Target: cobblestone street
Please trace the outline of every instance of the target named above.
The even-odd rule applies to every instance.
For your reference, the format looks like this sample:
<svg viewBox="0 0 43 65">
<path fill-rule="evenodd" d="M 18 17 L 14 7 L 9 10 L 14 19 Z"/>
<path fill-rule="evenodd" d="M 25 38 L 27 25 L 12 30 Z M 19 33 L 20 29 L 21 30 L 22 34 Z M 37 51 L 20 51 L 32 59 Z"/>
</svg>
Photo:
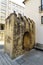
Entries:
<svg viewBox="0 0 43 65">
<path fill-rule="evenodd" d="M 4 54 L 4 49 L 3 45 L 0 45 L 0 65 L 43 65 L 43 51 L 39 51 L 34 49 L 31 50 L 29 54 L 29 52 L 23 55 L 18 57 L 15 59 L 11 60 L 9 56 L 5 53 Z"/>
</svg>

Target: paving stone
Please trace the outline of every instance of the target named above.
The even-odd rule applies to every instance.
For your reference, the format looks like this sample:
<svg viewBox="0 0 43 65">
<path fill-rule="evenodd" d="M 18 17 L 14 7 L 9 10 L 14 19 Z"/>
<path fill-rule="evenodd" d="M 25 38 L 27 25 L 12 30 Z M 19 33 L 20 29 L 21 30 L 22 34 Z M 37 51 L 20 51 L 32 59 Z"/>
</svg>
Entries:
<svg viewBox="0 0 43 65">
<path fill-rule="evenodd" d="M 19 65 L 20 63 L 20 65 L 24 63 L 26 61 L 22 58 L 16 60 Z"/>
<path fill-rule="evenodd" d="M 31 50 L 30 54 L 29 52 L 18 58 L 12 60 L 8 55 L 3 52 L 5 51 L 0 51 L 0 65 L 43 65 L 43 51 L 33 50 L 35 49 Z"/>
</svg>

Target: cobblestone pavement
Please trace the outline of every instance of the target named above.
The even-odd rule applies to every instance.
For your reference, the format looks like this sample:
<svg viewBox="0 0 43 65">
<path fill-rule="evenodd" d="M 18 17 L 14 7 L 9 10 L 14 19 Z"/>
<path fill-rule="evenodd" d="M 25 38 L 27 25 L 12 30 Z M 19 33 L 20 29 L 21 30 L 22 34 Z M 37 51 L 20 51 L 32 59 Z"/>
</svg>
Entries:
<svg viewBox="0 0 43 65">
<path fill-rule="evenodd" d="M 5 53 L 4 54 L 3 46 L 0 46 L 0 65 L 43 65 L 43 51 L 41 51 L 33 49 L 29 52 L 25 53 L 24 55 L 20 56 L 15 59 L 11 60 L 9 56 Z"/>
</svg>

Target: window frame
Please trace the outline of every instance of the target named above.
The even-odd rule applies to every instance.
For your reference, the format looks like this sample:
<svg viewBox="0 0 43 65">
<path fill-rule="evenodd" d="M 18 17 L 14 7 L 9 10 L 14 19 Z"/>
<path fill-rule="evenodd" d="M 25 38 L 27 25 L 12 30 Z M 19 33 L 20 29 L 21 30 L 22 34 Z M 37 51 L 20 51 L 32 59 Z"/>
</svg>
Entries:
<svg viewBox="0 0 43 65">
<path fill-rule="evenodd" d="M 43 16 L 41 16 L 41 24 L 43 24 L 43 21 L 42 20 Z"/>
<path fill-rule="evenodd" d="M 0 24 L 0 29 L 1 31 L 4 30 L 5 24 Z"/>
<path fill-rule="evenodd" d="M 41 11 L 42 9 L 42 0 L 41 1 Z"/>
</svg>

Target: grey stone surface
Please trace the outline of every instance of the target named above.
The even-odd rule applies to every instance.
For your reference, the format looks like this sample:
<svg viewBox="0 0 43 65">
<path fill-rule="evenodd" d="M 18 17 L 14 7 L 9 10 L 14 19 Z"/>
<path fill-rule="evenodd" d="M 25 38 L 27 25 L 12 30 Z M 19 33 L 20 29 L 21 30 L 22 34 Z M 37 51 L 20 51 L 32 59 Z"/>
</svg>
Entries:
<svg viewBox="0 0 43 65">
<path fill-rule="evenodd" d="M 9 59 L 11 58 L 5 53 L 3 52 L 5 51 L 1 51 L 2 49 L 1 47 L 0 52 L 0 65 L 43 65 L 43 51 L 41 51 L 33 49 L 29 52 L 28 52 L 21 56 L 17 58 L 12 60 L 13 59 Z"/>
<path fill-rule="evenodd" d="M 2 45 L 0 45 L 0 49 L 4 48 L 4 46 Z"/>
</svg>

